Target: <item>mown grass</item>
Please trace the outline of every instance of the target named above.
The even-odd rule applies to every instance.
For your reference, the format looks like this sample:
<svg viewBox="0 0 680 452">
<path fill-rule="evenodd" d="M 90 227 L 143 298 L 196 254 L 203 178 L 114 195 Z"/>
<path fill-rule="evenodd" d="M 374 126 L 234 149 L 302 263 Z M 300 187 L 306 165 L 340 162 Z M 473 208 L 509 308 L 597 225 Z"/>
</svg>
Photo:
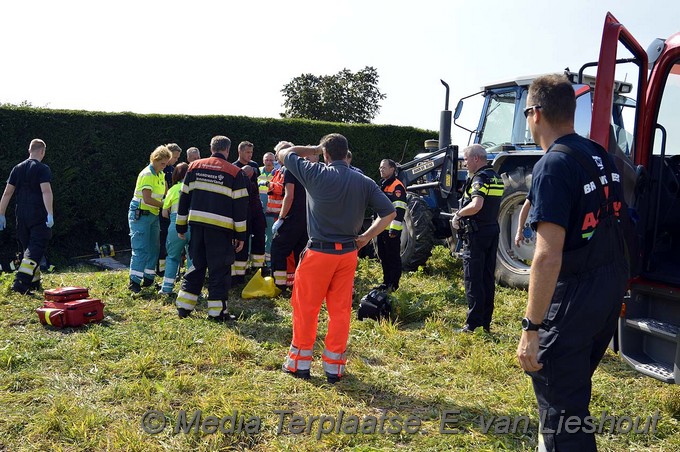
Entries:
<svg viewBox="0 0 680 452">
<path fill-rule="evenodd" d="M 106 303 L 106 320 L 82 328 L 58 330 L 41 326 L 34 311 L 41 303 L 41 297 L 17 296 L 10 291 L 11 274 L 0 275 L 0 450 L 356 450 L 532 450 L 536 445 L 538 417 L 530 381 L 517 366 L 515 351 L 527 293 L 499 287 L 492 334 L 459 335 L 452 331 L 463 323 L 466 309 L 459 262 L 452 259 L 444 248 L 438 248 L 424 269 L 404 275 L 395 299 L 394 322 L 353 321 L 348 350 L 348 376 L 333 387 L 322 378 L 320 356 L 327 318 L 323 310 L 311 381 L 295 380 L 279 370 L 291 338 L 291 311 L 288 299 L 233 300 L 230 308 L 241 318 L 230 326 L 205 321 L 205 307 L 192 318 L 179 320 L 174 307 L 150 291 L 135 299 L 125 290 L 127 275 L 123 272 L 70 272 L 45 275 L 44 286 L 83 285 Z M 660 418 L 653 434 L 598 434 L 599 450 L 680 450 L 680 389 L 634 373 L 609 351 L 594 377 L 592 413 L 648 417 L 658 410 Z M 293 434 L 286 424 L 278 431 L 280 409 L 305 418 L 325 415 L 339 419 L 339 412 L 364 420 L 368 416 L 402 416 L 401 433 L 389 433 L 389 419 L 383 433 L 319 433 L 319 421 L 315 419 L 309 432 Z M 183 411 L 189 421 L 196 411 L 218 418 L 244 417 L 241 432 L 211 433 L 210 418 L 203 429 L 172 433 Z M 357 271 L 355 304 L 381 277 L 376 261 L 362 260 Z M 503 426 L 485 432 L 480 417 L 487 423 L 495 416 L 527 416 L 530 420 L 529 430 L 505 434 Z M 142 429 L 142 416 L 151 409 L 165 414 L 167 427 L 159 434 L 149 434 Z M 455 426 L 457 434 L 439 433 L 442 412 L 457 410 Z M 402 425 L 409 416 L 422 422 L 417 433 L 406 433 Z M 232 420 L 223 419 L 227 430 Z"/>
</svg>

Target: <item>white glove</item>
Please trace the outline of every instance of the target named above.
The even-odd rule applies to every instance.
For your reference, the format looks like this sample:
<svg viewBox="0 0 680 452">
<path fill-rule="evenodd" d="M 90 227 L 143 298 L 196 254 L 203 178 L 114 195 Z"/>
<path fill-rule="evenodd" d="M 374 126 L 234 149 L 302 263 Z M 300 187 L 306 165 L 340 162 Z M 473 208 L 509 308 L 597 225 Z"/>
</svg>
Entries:
<svg viewBox="0 0 680 452">
<path fill-rule="evenodd" d="M 453 218 L 451 221 L 452 227 L 457 230 L 458 229 L 460 228 L 460 218 L 456 215 L 455 214 Z"/>
<path fill-rule="evenodd" d="M 6 219 L 5 215 L 0 215 L 0 231 L 4 230 L 6 226 Z"/>
<path fill-rule="evenodd" d="M 272 229 L 272 234 L 274 234 L 275 235 L 283 223 L 284 219 L 280 218 L 273 224 Z"/>
</svg>

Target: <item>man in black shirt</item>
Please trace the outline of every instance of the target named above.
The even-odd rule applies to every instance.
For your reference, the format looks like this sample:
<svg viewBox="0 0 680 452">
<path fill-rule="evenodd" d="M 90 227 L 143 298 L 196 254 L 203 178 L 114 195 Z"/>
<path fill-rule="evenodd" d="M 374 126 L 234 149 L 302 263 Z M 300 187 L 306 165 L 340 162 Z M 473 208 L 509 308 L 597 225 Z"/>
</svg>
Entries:
<svg viewBox="0 0 680 452">
<path fill-rule="evenodd" d="M 562 74 L 538 77 L 530 86 L 524 113 L 534 141 L 548 151 L 534 167 L 531 190 L 527 198 L 532 203 L 528 221 L 537 234 L 535 253 L 532 262 L 527 306 L 522 324 L 523 330 L 517 352 L 521 367 L 531 376 L 539 410 L 539 444 L 542 450 L 577 450 L 581 452 L 596 450 L 595 436 L 588 423 L 592 376 L 606 350 L 616 326 L 626 285 L 628 268 L 624 255 L 623 237 L 618 217 L 625 214 L 620 179 L 612 160 L 601 146 L 576 134 L 574 130 L 575 95 L 571 83 Z M 572 423 L 570 428 L 564 429 L 567 422 Z M 579 421 L 574 429 L 574 419 Z"/>
<path fill-rule="evenodd" d="M 51 186 L 51 172 L 48 166 L 40 162 L 45 158 L 46 144 L 41 139 L 33 139 L 29 146 L 29 158 L 14 167 L 9 176 L 6 187 L 0 201 L 0 231 L 6 227 L 5 213 L 12 195 L 16 192 L 16 215 L 17 237 L 23 252 L 23 257 L 12 287 L 14 291 L 24 294 L 28 293 L 32 286 L 39 286 L 40 278 L 39 264 L 45 253 L 48 242 L 51 236 L 51 229 L 54 224 L 53 211 L 53 196 Z"/>
</svg>

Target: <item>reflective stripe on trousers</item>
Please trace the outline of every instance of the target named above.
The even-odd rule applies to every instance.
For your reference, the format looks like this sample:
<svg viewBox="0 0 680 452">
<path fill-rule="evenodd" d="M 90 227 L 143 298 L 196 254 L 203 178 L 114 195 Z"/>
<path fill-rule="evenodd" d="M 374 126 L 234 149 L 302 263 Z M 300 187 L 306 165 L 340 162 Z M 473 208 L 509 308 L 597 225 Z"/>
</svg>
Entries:
<svg viewBox="0 0 680 452">
<path fill-rule="evenodd" d="M 198 294 L 194 294 L 187 292 L 183 290 L 180 290 L 177 296 L 176 303 L 176 307 L 185 309 L 191 311 L 195 309 L 197 302 L 198 298 Z"/>
<path fill-rule="evenodd" d="M 335 353 L 328 350 L 324 349 L 322 357 L 324 370 L 327 374 L 336 375 L 340 378 L 344 373 L 346 361 L 346 353 Z"/>
<path fill-rule="evenodd" d="M 292 372 L 299 370 L 309 370 L 311 366 L 312 357 L 313 353 L 313 349 L 300 349 L 293 345 L 291 345 L 288 354 L 284 363 L 284 367 L 288 370 Z"/>
</svg>

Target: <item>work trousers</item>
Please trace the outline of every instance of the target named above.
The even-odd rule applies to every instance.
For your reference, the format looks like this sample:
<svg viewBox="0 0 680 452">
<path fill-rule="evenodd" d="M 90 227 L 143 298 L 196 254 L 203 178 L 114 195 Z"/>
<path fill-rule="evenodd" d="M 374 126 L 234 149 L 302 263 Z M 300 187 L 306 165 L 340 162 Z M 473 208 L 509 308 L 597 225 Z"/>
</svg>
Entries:
<svg viewBox="0 0 680 452">
<path fill-rule="evenodd" d="M 212 316 L 218 316 L 223 309 L 226 314 L 226 303 L 231 285 L 231 278 L 230 267 L 234 260 L 233 231 L 228 229 L 209 227 L 193 224 L 190 226 L 191 238 L 189 245 L 189 252 L 193 265 L 185 274 L 182 283 L 181 290 L 178 294 L 177 301 L 177 306 L 190 310 L 194 309 L 198 296 L 201 292 L 207 269 L 208 273 L 208 314 Z"/>
<path fill-rule="evenodd" d="M 162 288 L 162 293 L 172 293 L 181 262 L 183 253 L 190 238 L 189 230 L 185 235 L 185 239 L 179 238 L 176 231 L 176 213 L 171 213 L 169 222 L 167 237 L 165 245 L 167 252 L 165 266 L 165 271 Z"/>
<path fill-rule="evenodd" d="M 296 218 L 291 216 L 286 219 L 273 237 L 272 246 L 272 260 L 271 267 L 276 286 L 281 286 L 292 285 L 294 275 L 300 256 L 306 245 L 308 240 L 306 222 L 306 218 Z M 293 275 L 289 275 L 287 260 L 292 251 L 295 261 L 293 269 Z"/>
<path fill-rule="evenodd" d="M 265 223 L 266 221 L 265 230 L 265 266 L 269 266 L 271 262 L 271 251 L 273 236 L 272 229 L 273 225 L 277 218 L 276 214 L 265 213 Z"/>
<path fill-rule="evenodd" d="M 17 238 L 23 254 L 22 261 L 18 270 L 15 276 L 14 289 L 21 292 L 27 292 L 32 283 L 39 282 L 40 275 L 39 264 L 45 254 L 49 240 L 51 237 L 51 228 L 46 227 L 46 215 L 44 207 L 27 204 L 18 204 L 16 207 L 16 218 Z"/>
<path fill-rule="evenodd" d="M 377 251 L 381 264 L 383 272 L 383 284 L 388 288 L 394 290 L 398 289 L 400 280 L 402 273 L 402 265 L 400 253 L 401 240 L 399 236 L 390 238 L 388 229 L 377 235 Z"/>
<path fill-rule="evenodd" d="M 573 416 L 580 418 L 583 427 L 583 419 L 591 415 L 588 408 L 591 396 L 591 378 L 606 350 L 615 330 L 625 290 L 627 270 L 614 263 L 588 272 L 580 276 L 559 279 L 544 322 L 544 328 L 539 331 L 539 352 L 536 359 L 544 365 L 540 371 L 530 373 L 538 403 L 541 426 L 539 432 L 539 449 L 550 450 L 587 452 L 597 450 L 593 432 L 588 433 L 580 430 L 574 433 L 565 431 L 564 424 L 567 419 Z"/>
<path fill-rule="evenodd" d="M 284 364 L 287 369 L 293 372 L 297 370 L 309 370 L 311 362 L 314 344 L 316 340 L 319 312 L 325 298 L 329 319 L 324 351 L 322 356 L 324 370 L 328 374 L 340 377 L 344 374 L 346 359 L 345 355 L 349 333 L 352 304 L 352 290 L 357 261 L 357 250 L 352 250 L 343 254 L 332 254 L 306 248 L 302 255 L 296 273 L 296 282 L 293 289 L 291 300 L 293 311 L 293 336 L 289 353 Z"/>
<path fill-rule="evenodd" d="M 266 221 L 258 196 L 257 203 L 250 202 L 247 223 L 247 238 L 241 251 L 235 255 L 234 263 L 231 268 L 231 276 L 244 276 L 250 259 L 250 265 L 256 268 L 263 267 L 265 259 L 265 233 Z"/>
<path fill-rule="evenodd" d="M 136 209 L 131 207 L 128 216 L 132 252 L 130 264 L 130 280 L 136 283 L 140 283 L 145 279 L 153 283 L 156 274 L 155 271 L 160 249 L 160 232 L 158 215 L 150 214 L 140 216 L 136 219 Z"/>
<path fill-rule="evenodd" d="M 467 234 L 467 239 L 464 243 L 462 253 L 464 273 L 464 282 L 468 307 L 466 323 L 471 330 L 481 326 L 487 330 L 490 326 L 494 308 L 495 286 L 494 276 L 496 264 L 496 255 L 499 239 L 498 227 L 492 227 Z"/>
</svg>

